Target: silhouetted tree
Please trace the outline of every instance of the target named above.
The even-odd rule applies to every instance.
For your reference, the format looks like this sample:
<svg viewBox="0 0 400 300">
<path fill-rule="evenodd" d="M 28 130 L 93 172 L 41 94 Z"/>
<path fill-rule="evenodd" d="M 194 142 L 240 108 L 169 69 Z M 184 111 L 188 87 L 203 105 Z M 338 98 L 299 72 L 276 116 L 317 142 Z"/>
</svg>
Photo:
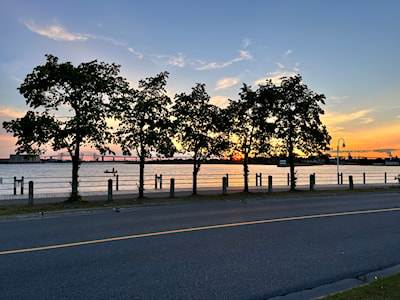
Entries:
<svg viewBox="0 0 400 300">
<path fill-rule="evenodd" d="M 24 81 L 18 89 L 21 94 L 26 98 L 26 102 L 33 110 L 27 112 L 25 116 L 9 122 L 4 122 L 3 126 L 8 132 L 12 132 L 17 139 L 17 153 L 39 154 L 44 152 L 44 146 L 49 145 L 55 152 L 65 148 L 71 156 L 72 164 L 72 190 L 69 200 L 74 201 L 81 199 L 78 192 L 78 173 L 80 162 L 80 147 L 85 146 L 93 146 L 103 154 L 112 152 L 108 145 L 112 135 L 105 119 L 112 115 L 113 109 L 109 104 L 111 99 L 118 97 L 121 91 L 125 89 L 127 85 L 125 80 L 118 76 L 120 65 L 94 61 L 82 63 L 75 67 L 70 62 L 59 63 L 58 58 L 52 55 L 46 55 L 47 60 L 46 64 L 35 68 L 32 73 L 27 75 Z M 60 117 L 56 115 L 59 110 L 63 111 L 64 117 Z"/>
<path fill-rule="evenodd" d="M 221 111 L 218 107 L 209 103 L 210 98 L 205 89 L 205 85 L 198 83 L 189 95 L 182 93 L 175 96 L 175 102 L 172 108 L 175 118 L 176 138 L 183 150 L 192 154 L 193 162 L 193 187 L 192 191 L 193 195 L 197 195 L 197 176 L 200 170 L 201 164 L 212 155 L 220 155 L 222 151 L 226 150 L 228 146 L 227 139 L 224 138 L 224 129 L 222 126 L 226 124 L 221 121 L 222 116 Z"/>
<path fill-rule="evenodd" d="M 324 94 L 318 94 L 310 90 L 306 85 L 302 83 L 302 77 L 298 75 L 291 77 L 283 77 L 280 85 L 276 87 L 276 99 L 274 102 L 274 116 L 276 128 L 274 137 L 278 140 L 281 151 L 287 155 L 290 168 L 291 190 L 295 190 L 296 186 L 296 182 L 294 161 L 295 155 L 294 151 L 298 150 L 307 155 L 314 154 L 321 155 L 323 150 L 329 150 L 328 146 L 331 138 L 326 128 L 322 123 L 320 119 L 320 115 L 324 114 L 324 110 L 319 106 L 326 103 Z"/>
<path fill-rule="evenodd" d="M 250 156 L 268 153 L 274 125 L 271 119 L 271 103 L 273 94 L 270 88 L 270 81 L 264 86 L 259 88 L 254 92 L 248 85 L 244 84 L 239 94 L 241 99 L 235 100 L 231 100 L 227 109 L 227 113 L 230 117 L 229 129 L 232 146 L 233 155 L 238 152 L 243 155 L 244 183 L 244 192 L 248 192 L 248 179 L 249 169 L 248 164 Z"/>
<path fill-rule="evenodd" d="M 120 123 L 118 130 L 116 132 L 116 140 L 121 146 L 122 150 L 125 155 L 130 155 L 134 149 L 139 157 L 140 164 L 139 187 L 139 198 L 144 198 L 144 167 L 146 158 L 151 158 L 153 153 L 167 157 L 172 157 L 176 149 L 172 142 L 173 130 L 173 124 L 169 107 L 172 102 L 166 93 L 165 87 L 168 76 L 168 72 L 162 72 L 154 77 L 148 78 L 139 81 L 139 86 L 137 90 L 132 88 L 127 94 L 121 103 L 116 104 L 118 114 L 116 118 Z"/>
</svg>

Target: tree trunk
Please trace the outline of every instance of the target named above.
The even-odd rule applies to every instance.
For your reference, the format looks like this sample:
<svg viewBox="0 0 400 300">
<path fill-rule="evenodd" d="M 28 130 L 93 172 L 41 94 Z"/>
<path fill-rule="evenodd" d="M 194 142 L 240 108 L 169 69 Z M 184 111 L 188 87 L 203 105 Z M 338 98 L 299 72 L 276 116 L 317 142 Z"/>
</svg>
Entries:
<svg viewBox="0 0 400 300">
<path fill-rule="evenodd" d="M 74 202 L 75 201 L 79 201 L 81 200 L 79 195 L 78 188 L 79 184 L 78 179 L 79 177 L 78 172 L 79 174 L 80 156 L 80 138 L 76 136 L 76 141 L 75 150 L 74 152 L 70 151 L 69 151 L 71 156 L 72 164 L 72 174 L 71 191 L 70 198 L 69 196 L 68 201 Z"/>
<path fill-rule="evenodd" d="M 248 182 L 248 176 L 249 172 L 248 163 L 248 154 L 246 151 L 243 163 L 244 171 L 244 192 L 248 192 L 249 191 Z"/>
<path fill-rule="evenodd" d="M 199 162 L 198 164 L 196 158 L 194 158 L 193 169 L 193 180 L 192 195 L 197 195 L 197 177 L 200 167 Z"/>
<path fill-rule="evenodd" d="M 70 149 L 69 152 L 71 156 L 72 164 L 72 179 L 71 186 L 72 190 L 69 198 L 68 201 L 75 202 L 73 201 L 78 201 L 82 200 L 79 195 L 78 188 L 79 183 L 78 180 L 79 174 L 78 176 L 80 161 L 80 146 L 82 139 L 81 135 L 80 134 L 80 111 L 76 109 L 76 113 L 77 127 L 75 137 L 75 149 Z"/>
<path fill-rule="evenodd" d="M 197 171 L 194 169 L 196 169 L 194 166 L 193 176 L 193 180 L 192 195 L 197 195 Z"/>
<path fill-rule="evenodd" d="M 144 170 L 145 158 L 142 154 L 140 157 L 140 166 L 139 183 L 139 198 L 143 198 L 144 196 Z"/>
<path fill-rule="evenodd" d="M 290 190 L 293 191 L 296 189 L 296 182 L 295 171 L 294 160 L 293 147 L 290 147 L 289 150 L 289 157 L 290 175 Z"/>
<path fill-rule="evenodd" d="M 77 155 L 75 151 L 75 155 L 72 156 L 72 181 L 71 186 L 72 188 L 69 201 L 77 201 L 79 200 L 78 185 L 79 185 L 78 180 L 78 174 L 80 161 L 79 160 L 79 154 Z"/>
</svg>

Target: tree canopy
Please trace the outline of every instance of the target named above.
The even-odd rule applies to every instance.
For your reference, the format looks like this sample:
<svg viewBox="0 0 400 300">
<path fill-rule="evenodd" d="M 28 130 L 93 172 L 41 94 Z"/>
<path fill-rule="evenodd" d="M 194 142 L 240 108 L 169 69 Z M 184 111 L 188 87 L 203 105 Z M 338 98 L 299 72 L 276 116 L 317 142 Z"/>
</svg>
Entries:
<svg viewBox="0 0 400 300">
<path fill-rule="evenodd" d="M 144 80 L 140 80 L 138 89 L 131 88 L 125 96 L 123 100 L 115 104 L 118 112 L 116 118 L 120 123 L 116 135 L 116 140 L 125 155 L 131 155 L 133 150 L 137 152 L 140 162 L 139 197 L 144 197 L 144 166 L 146 158 L 150 158 L 153 153 L 167 157 L 172 157 L 176 150 L 172 141 L 173 131 L 173 124 L 169 107 L 172 103 L 171 99 L 167 96 L 165 88 L 168 76 L 168 72 L 163 72 L 153 77 L 147 78 Z"/>
<path fill-rule="evenodd" d="M 58 58 L 52 55 L 46 55 L 47 62 L 43 65 L 35 67 L 32 73 L 28 74 L 18 90 L 26 98 L 26 102 L 33 110 L 27 112 L 24 117 L 3 124 L 6 130 L 13 133 L 17 137 L 18 153 L 25 152 L 29 154 L 42 153 L 45 145 L 49 145 L 55 151 L 66 149 L 70 155 L 73 163 L 72 174 L 72 186 L 71 199 L 78 199 L 78 176 L 80 148 L 85 145 L 94 147 L 101 153 L 111 153 L 109 146 L 112 137 L 111 130 L 107 123 L 107 117 L 112 115 L 113 108 L 109 105 L 111 99 L 118 98 L 120 94 L 126 87 L 126 81 L 119 74 L 119 65 L 93 61 L 75 66 L 69 62 L 59 63 Z M 57 115 L 61 110 L 66 116 Z"/>
<path fill-rule="evenodd" d="M 231 100 L 227 109 L 230 125 L 229 123 L 230 140 L 232 144 L 232 149 L 233 155 L 240 152 L 243 156 L 244 180 L 244 191 L 248 192 L 248 175 L 249 173 L 248 162 L 249 157 L 260 154 L 267 154 L 269 150 L 271 137 L 272 137 L 274 124 L 270 122 L 272 114 L 271 105 L 271 94 L 267 86 L 254 91 L 244 83 L 240 93 L 240 98 L 237 100 Z"/>
<path fill-rule="evenodd" d="M 224 123 L 219 121 L 222 118 L 221 111 L 218 107 L 209 103 L 211 97 L 206 93 L 205 84 L 198 83 L 192 90 L 191 94 L 182 93 L 175 96 L 175 101 L 172 109 L 175 119 L 176 141 L 182 147 L 185 152 L 191 153 L 193 161 L 193 194 L 197 195 L 197 176 L 202 163 L 208 158 L 213 155 L 219 155 L 228 147 L 228 143 L 224 135 Z"/>
<path fill-rule="evenodd" d="M 278 143 L 280 150 L 287 155 L 289 159 L 291 182 L 291 189 L 294 190 L 296 186 L 296 180 L 294 166 L 295 150 L 298 150 L 305 154 L 322 154 L 322 150 L 329 150 L 328 146 L 331 138 L 327 130 L 326 126 L 322 124 L 320 117 L 324 112 L 320 105 L 325 104 L 325 96 L 314 92 L 302 83 L 302 77 L 299 75 L 291 77 L 283 77 L 280 85 L 276 87 L 276 98 L 274 102 L 274 115 L 275 131 L 274 136 Z"/>
</svg>

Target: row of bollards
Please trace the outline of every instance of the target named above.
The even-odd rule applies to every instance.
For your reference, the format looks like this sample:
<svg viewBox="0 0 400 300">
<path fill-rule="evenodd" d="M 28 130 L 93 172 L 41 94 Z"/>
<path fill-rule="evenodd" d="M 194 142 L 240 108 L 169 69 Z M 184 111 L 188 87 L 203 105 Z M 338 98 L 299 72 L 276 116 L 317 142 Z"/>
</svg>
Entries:
<svg viewBox="0 0 400 300">
<path fill-rule="evenodd" d="M 109 179 L 108 182 L 108 196 L 107 201 L 111 202 L 112 200 L 113 202 L 113 183 L 112 179 Z M 175 180 L 176 179 L 172 178 L 170 180 L 170 198 L 174 198 L 175 194 Z M 159 183 L 159 188 L 162 189 L 162 175 L 159 176 L 155 175 L 155 189 L 157 189 L 157 183 Z M 116 190 L 118 190 L 118 176 L 117 179 L 117 186 Z"/>
<path fill-rule="evenodd" d="M 156 173 L 155 175 L 155 189 L 157 189 L 158 188 L 158 184 L 159 184 L 159 189 L 162 189 L 162 174 L 159 175 L 159 177 Z"/>
<path fill-rule="evenodd" d="M 343 173 L 338 173 L 337 176 L 337 180 L 338 184 L 343 184 Z M 387 172 L 384 172 L 384 184 L 387 184 Z M 363 184 L 366 184 L 366 174 L 367 173 L 363 172 Z M 350 176 L 353 178 L 352 174 L 351 176 L 350 174 L 349 179 L 349 185 L 350 183 Z"/>
<path fill-rule="evenodd" d="M 29 181 L 29 187 L 28 204 L 33 206 L 34 196 L 34 185 L 33 181 Z M 227 195 L 229 184 L 229 177 L 227 173 L 222 179 L 222 194 Z M 14 195 L 16 195 L 17 185 L 21 185 L 21 195 L 25 194 L 24 193 L 24 176 L 19 181 L 14 176 Z M 107 201 L 113 201 L 113 180 L 109 178 L 108 183 L 108 194 Z M 171 177 L 170 182 L 170 190 L 169 197 L 174 199 L 175 195 L 175 179 Z M 310 174 L 309 180 L 309 184 L 310 190 L 314 190 L 316 182 L 315 172 L 314 174 Z M 158 186 L 162 190 L 162 175 L 158 176 L 156 174 L 155 179 L 156 190 Z M 270 174 L 268 177 L 268 192 L 271 193 L 273 189 L 273 178 Z M 256 186 L 262 186 L 262 173 L 256 175 Z M 351 174 L 349 177 L 349 189 L 354 189 L 354 184 L 353 177 Z M 343 182 L 343 174 L 338 174 L 338 179 L 341 178 L 340 182 Z M 118 174 L 116 180 L 116 189 L 118 192 Z M 364 185 L 365 183 L 365 174 L 364 172 L 363 177 Z M 386 182 L 386 172 L 385 174 L 385 184 Z"/>
<path fill-rule="evenodd" d="M 22 175 L 21 179 L 17 179 L 17 177 L 14 177 L 14 195 L 16 195 L 17 191 L 17 186 L 20 185 L 20 192 L 22 196 L 24 193 L 24 178 Z"/>
</svg>

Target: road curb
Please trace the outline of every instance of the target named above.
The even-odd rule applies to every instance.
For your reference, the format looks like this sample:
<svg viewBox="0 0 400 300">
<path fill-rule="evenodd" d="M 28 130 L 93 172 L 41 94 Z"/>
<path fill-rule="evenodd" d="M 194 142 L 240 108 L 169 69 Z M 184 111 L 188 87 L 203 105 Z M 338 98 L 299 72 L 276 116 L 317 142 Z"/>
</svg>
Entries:
<svg viewBox="0 0 400 300">
<path fill-rule="evenodd" d="M 291 293 L 286 295 L 279 296 L 267 299 L 271 300 L 301 300 L 318 299 L 322 299 L 328 295 L 329 295 L 345 291 L 356 287 L 361 286 L 382 278 L 390 276 L 395 274 L 400 273 L 400 264 L 394 266 L 370 272 L 357 277 L 358 278 L 346 278 L 329 284 L 323 285 L 309 289 Z"/>
</svg>

